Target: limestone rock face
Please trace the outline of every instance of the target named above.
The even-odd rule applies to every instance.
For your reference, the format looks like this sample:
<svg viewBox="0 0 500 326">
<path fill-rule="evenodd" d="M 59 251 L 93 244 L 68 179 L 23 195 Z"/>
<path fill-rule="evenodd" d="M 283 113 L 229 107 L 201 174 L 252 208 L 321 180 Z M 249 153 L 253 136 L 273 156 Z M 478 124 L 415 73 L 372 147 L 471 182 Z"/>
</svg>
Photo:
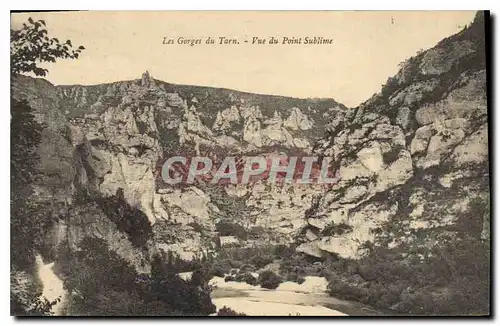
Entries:
<svg viewBox="0 0 500 326">
<path fill-rule="evenodd" d="M 36 121 L 44 125 L 41 142 L 37 150 L 40 160 L 36 168 L 39 176 L 35 182 L 35 196 L 30 200 L 52 207 L 52 216 L 57 217 L 66 215 L 68 205 L 71 205 L 74 188 L 73 182 L 81 163 L 79 157 L 74 155 L 74 148 L 68 136 L 71 132 L 66 120 L 64 113 L 60 111 L 57 99 L 57 93 L 49 82 L 41 79 L 34 79 L 22 75 L 15 78 L 12 84 L 12 93 L 14 98 L 18 100 L 26 100 L 33 109 Z"/>
<path fill-rule="evenodd" d="M 229 108 L 218 112 L 212 129 L 217 132 L 232 136 L 236 142 L 239 140 L 251 146 L 260 147 L 279 145 L 290 148 L 310 148 L 310 134 L 304 133 L 302 137 L 293 136 L 299 132 L 304 132 L 310 130 L 314 124 L 307 114 L 303 114 L 299 108 L 295 107 L 291 108 L 286 119 L 284 119 L 281 112 L 275 110 L 271 117 L 264 115 L 259 107 L 240 107 L 232 106 Z M 215 142 L 221 144 L 220 140 Z"/>
<path fill-rule="evenodd" d="M 148 257 L 157 250 L 172 250 L 188 260 L 217 247 L 217 222 L 233 219 L 234 223 L 244 225 L 246 229 L 264 228 L 263 237 L 259 241 L 291 242 L 305 224 L 304 215 L 310 204 L 312 195 L 308 189 L 275 188 L 267 189 L 261 185 L 243 186 L 245 196 L 228 188 L 223 189 L 224 197 L 218 197 L 220 191 L 198 185 L 175 187 L 166 186 L 158 182 L 162 160 L 168 155 L 225 155 L 229 153 L 243 155 L 248 152 L 265 155 L 276 150 L 300 149 L 307 152 L 321 135 L 330 118 L 343 120 L 343 112 L 346 108 L 332 100 L 305 100 L 179 85 L 172 85 L 154 79 L 146 71 L 140 79 L 96 86 L 55 86 L 43 80 L 21 76 L 14 93 L 23 98 L 28 98 L 37 111 L 39 121 L 47 123 L 40 149 L 41 157 L 40 172 L 49 182 L 41 183 L 37 189 L 40 200 L 52 203 L 55 214 L 63 219 L 55 229 L 57 242 L 64 237 L 73 247 L 86 236 L 104 238 L 114 250 L 121 250 L 119 254 L 141 268 L 147 268 Z M 144 213 L 152 227 L 151 238 L 143 252 L 126 241 L 131 240 L 94 203 L 121 194 L 128 205 Z M 240 205 L 242 219 L 236 219 L 239 211 L 227 203 Z M 270 191 L 279 195 L 269 197 Z M 322 192 L 317 188 L 313 193 Z"/>
<path fill-rule="evenodd" d="M 303 114 L 300 109 L 296 108 L 292 108 L 291 111 L 290 115 L 288 117 L 284 122 L 284 126 L 293 130 L 308 130 L 312 128 L 313 126 L 313 122 L 309 120 L 308 116 Z"/>
<path fill-rule="evenodd" d="M 212 129 L 217 130 L 222 130 L 222 131 L 231 129 L 232 125 L 237 123 L 240 122 L 241 117 L 238 109 L 236 106 L 232 106 L 229 108 L 224 110 L 217 113 L 216 121 L 215 121 Z"/>
<path fill-rule="evenodd" d="M 340 171 L 341 181 L 317 199 L 309 218 L 305 233 L 297 250 L 318 257 L 331 253 L 354 259 L 362 257 L 368 248 L 375 246 L 391 249 L 406 245 L 431 248 L 459 236 L 458 228 L 467 223 L 467 235 L 478 238 L 484 235 L 486 214 L 473 213 L 475 205 L 489 205 L 488 154 L 485 63 L 484 44 L 475 24 L 469 28 L 441 42 L 435 47 L 406 61 L 397 75 L 391 78 L 381 92 L 354 110 L 355 114 L 339 123 L 332 123 L 325 137 L 315 144 L 316 153 L 335 157 L 335 164 Z"/>
<path fill-rule="evenodd" d="M 149 272 L 149 263 L 150 253 L 146 250 L 138 248 L 132 245 L 126 234 L 120 231 L 117 227 L 104 213 L 98 205 L 90 204 L 86 204 L 70 210 L 66 219 L 60 222 L 55 226 L 52 239 L 58 246 L 65 241 L 71 251 L 77 250 L 79 242 L 86 237 L 104 239 L 108 244 L 109 248 L 118 254 L 123 258 L 133 263 L 139 272 Z"/>
<path fill-rule="evenodd" d="M 220 225 L 225 223 L 242 227 L 248 236 L 224 235 L 238 238 L 238 245 L 298 243 L 297 251 L 316 257 L 333 254 L 358 260 L 373 246 L 392 248 L 408 245 L 430 247 L 458 236 L 464 225 L 472 225 L 474 236 L 487 237 L 487 227 L 482 214 L 470 214 L 471 207 L 484 205 L 489 199 L 489 177 L 484 43 L 474 25 L 406 61 L 380 92 L 356 108 L 349 109 L 329 99 L 301 99 L 244 93 L 229 90 L 171 84 L 156 80 L 147 72 L 140 79 L 93 86 L 55 86 L 41 79 L 22 77 L 13 86 L 15 96 L 28 99 L 35 108 L 38 120 L 48 124 L 39 150 L 41 181 L 37 186 L 38 197 L 54 206 L 53 215 L 62 216 L 61 234 L 71 238 L 73 245 L 86 234 L 106 239 L 115 250 L 141 268 L 154 252 L 171 250 L 188 259 L 216 250 L 220 244 Z M 280 153 L 299 153 L 331 158 L 330 168 L 338 173 L 338 182 L 328 187 L 309 185 L 271 185 L 264 182 L 222 187 L 201 182 L 196 184 L 165 185 L 159 181 L 163 159 L 175 155 L 208 155 L 218 158 L 229 156 L 262 155 L 266 157 Z M 94 200 L 110 198 L 121 194 L 128 205 L 144 213 L 151 226 L 151 234 L 143 249 L 125 243 L 130 240 L 95 204 Z M 75 203 L 74 196 L 78 199 L 89 202 Z"/>
</svg>

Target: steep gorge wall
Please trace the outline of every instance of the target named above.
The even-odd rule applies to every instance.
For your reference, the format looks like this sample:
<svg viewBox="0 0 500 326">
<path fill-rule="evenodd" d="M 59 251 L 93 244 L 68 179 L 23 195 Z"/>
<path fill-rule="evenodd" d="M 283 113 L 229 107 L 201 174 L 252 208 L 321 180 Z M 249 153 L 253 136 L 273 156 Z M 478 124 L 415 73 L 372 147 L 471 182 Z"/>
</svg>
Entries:
<svg viewBox="0 0 500 326">
<path fill-rule="evenodd" d="M 146 72 L 140 80 L 93 86 L 55 86 L 44 80 L 21 76 L 14 81 L 13 92 L 17 98 L 26 98 L 35 109 L 39 121 L 48 123 L 39 152 L 41 159 L 39 171 L 43 179 L 36 200 L 52 206 L 54 214 L 61 219 L 50 235 L 50 246 L 55 248 L 62 243 L 68 243 L 73 249 L 86 236 L 103 238 L 122 256 L 136 263 L 137 268 L 143 268 L 149 256 L 158 250 L 172 250 L 188 260 L 204 252 L 215 250 L 219 242 L 216 224 L 222 220 L 231 220 L 249 229 L 255 226 L 264 227 L 271 234 L 276 230 L 280 231 L 275 241 L 290 242 L 302 221 L 301 217 L 309 205 L 311 194 L 307 191 L 297 191 L 275 188 L 283 195 L 270 197 L 270 190 L 262 184 L 252 187 L 220 188 L 197 185 L 182 187 L 165 186 L 156 182 L 159 172 L 158 164 L 164 155 L 191 153 L 191 155 L 213 153 L 224 155 L 231 153 L 266 153 L 278 149 L 285 150 L 293 148 L 308 152 L 327 118 L 346 109 L 332 100 L 305 100 L 241 93 L 234 91 L 219 90 L 212 95 L 228 106 L 205 107 L 215 100 L 204 97 L 199 88 L 184 86 L 172 90 L 170 85 L 153 79 Z M 130 225 L 145 225 L 144 218 L 152 225 L 149 239 L 143 248 L 130 244 Z M 144 213 L 132 216 L 109 216 L 103 203 L 116 202 L 118 194 L 123 197 L 122 210 L 129 212 L 133 209 Z M 140 221 L 123 223 L 120 219 L 140 219 Z"/>
<path fill-rule="evenodd" d="M 486 237 L 488 222 L 481 214 L 470 217 L 471 206 L 482 205 L 489 200 L 485 54 L 483 24 L 479 15 L 470 27 L 405 62 L 396 76 L 390 78 L 382 91 L 357 108 L 348 109 L 332 100 L 308 100 L 250 94 L 227 90 L 166 84 L 144 73 L 142 79 L 92 86 L 55 86 L 44 80 L 20 76 L 13 85 L 14 96 L 28 99 L 36 111 L 38 120 L 47 124 L 39 150 L 41 179 L 37 187 L 37 200 L 51 205 L 53 213 L 61 218 L 52 235 L 55 246 L 65 240 L 73 247 L 86 235 L 106 239 L 110 246 L 141 269 L 147 269 L 147 259 L 157 250 L 173 250 L 187 259 L 206 251 L 216 250 L 218 245 L 217 222 L 228 220 L 241 225 L 247 230 L 259 230 L 259 238 L 242 243 L 299 243 L 298 251 L 319 257 L 332 253 L 348 258 L 360 258 L 370 244 L 392 248 L 402 245 L 428 246 L 457 236 L 464 229 L 477 230 L 478 236 Z M 221 155 L 252 153 L 268 154 L 272 148 L 284 151 L 297 149 L 335 158 L 335 166 L 340 172 L 341 182 L 325 193 L 322 188 L 282 187 L 258 184 L 217 189 L 200 185 L 185 187 L 159 187 L 155 181 L 158 176 L 158 163 L 165 153 L 217 153 Z M 120 202 L 124 211 L 132 213 L 142 227 L 146 219 L 152 225 L 149 237 L 143 246 L 133 245 L 126 231 L 133 223 L 123 226 L 107 213 L 102 203 L 107 199 L 112 203 Z"/>
<path fill-rule="evenodd" d="M 472 25 L 457 34 L 442 41 L 435 47 L 419 54 L 403 63 L 397 75 L 389 79 L 382 91 L 360 106 L 342 124 L 332 125 L 327 134 L 316 146 L 316 152 L 326 156 L 333 155 L 340 170 L 341 182 L 321 197 L 314 214 L 308 221 L 309 240 L 305 239 L 298 250 L 319 257 L 328 251 L 346 258 L 360 258 L 366 249 L 374 245 L 390 248 L 407 245 L 430 248 L 458 237 L 487 238 L 489 221 L 489 185 L 488 132 L 486 86 L 486 59 L 483 15 L 479 13 Z M 345 225 L 341 232 L 335 232 L 335 225 Z M 333 234 L 324 235 L 327 228 Z"/>
</svg>

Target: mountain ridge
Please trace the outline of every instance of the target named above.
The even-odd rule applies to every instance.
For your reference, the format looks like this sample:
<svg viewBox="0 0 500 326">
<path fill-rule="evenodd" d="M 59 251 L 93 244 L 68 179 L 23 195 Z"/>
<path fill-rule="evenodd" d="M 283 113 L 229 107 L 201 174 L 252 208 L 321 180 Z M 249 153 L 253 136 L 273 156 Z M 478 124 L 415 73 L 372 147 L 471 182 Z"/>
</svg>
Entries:
<svg viewBox="0 0 500 326">
<path fill-rule="evenodd" d="M 57 86 L 27 77 L 18 77 L 13 84 L 14 97 L 26 98 L 34 108 L 38 120 L 47 124 L 38 152 L 41 157 L 36 200 L 49 203 L 59 220 L 47 242 L 49 247 L 62 244 L 75 249 L 85 235 L 107 240 L 111 248 L 141 271 L 148 272 L 148 262 L 154 253 L 172 251 L 186 260 L 195 260 L 201 255 L 218 254 L 227 243 L 244 248 L 277 245 L 290 246 L 299 261 L 312 260 L 322 264 L 323 272 L 334 272 L 330 285 L 333 294 L 402 312 L 431 313 L 451 310 L 446 304 L 471 293 L 481 311 L 485 311 L 488 285 L 484 276 L 490 237 L 489 155 L 486 56 L 484 37 L 484 13 L 479 12 L 472 24 L 462 31 L 405 61 L 396 75 L 390 78 L 378 93 L 352 110 L 332 100 L 316 103 L 305 100 L 248 94 L 189 86 L 180 90 L 145 73 L 141 79 L 94 86 Z M 262 183 L 222 188 L 192 185 L 186 187 L 160 186 L 155 183 L 155 169 L 164 152 L 177 153 L 188 147 L 199 155 L 212 151 L 223 156 L 234 152 L 267 154 L 272 147 L 288 150 L 299 148 L 314 155 L 332 157 L 342 180 L 327 191 L 289 186 L 279 187 Z M 477 248 L 477 252 L 468 252 L 466 248 Z M 108 207 L 118 207 L 118 214 Z"/>
</svg>

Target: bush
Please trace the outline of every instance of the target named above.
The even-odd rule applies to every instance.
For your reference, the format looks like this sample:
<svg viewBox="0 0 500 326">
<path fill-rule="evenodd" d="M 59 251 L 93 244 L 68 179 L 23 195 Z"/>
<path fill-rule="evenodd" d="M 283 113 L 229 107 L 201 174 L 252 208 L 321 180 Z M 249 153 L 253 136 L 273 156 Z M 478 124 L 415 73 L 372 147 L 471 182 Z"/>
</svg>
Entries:
<svg viewBox="0 0 500 326">
<path fill-rule="evenodd" d="M 217 316 L 246 316 L 246 315 L 242 313 L 238 313 L 230 308 L 229 308 L 225 306 L 223 308 L 219 309 L 218 313 L 217 311 Z"/>
<path fill-rule="evenodd" d="M 255 286 L 258 285 L 257 277 L 256 279 L 253 275 L 249 274 L 245 274 L 245 278 L 244 279 L 245 283 L 247 283 L 247 284 Z"/>
<path fill-rule="evenodd" d="M 230 264 L 231 268 L 241 268 L 239 267 L 243 265 L 243 263 L 242 262 L 238 260 L 232 259 L 231 261 L 230 259 Z"/>
<path fill-rule="evenodd" d="M 235 281 L 235 276 L 231 275 L 227 275 L 224 279 L 225 282 L 234 281 Z"/>
<path fill-rule="evenodd" d="M 16 316 L 53 316 L 53 306 L 60 302 L 60 297 L 53 301 L 49 301 L 46 297 L 41 298 L 41 293 L 25 293 L 25 295 L 20 295 L 20 293 L 15 293 L 11 292 L 10 303 L 11 303 L 10 308 L 11 315 Z"/>
<path fill-rule="evenodd" d="M 261 238 L 265 232 L 265 230 L 263 227 L 259 226 L 252 226 L 250 230 L 248 236 L 249 239 L 253 239 L 253 240 Z"/>
<path fill-rule="evenodd" d="M 271 271 L 267 270 L 262 272 L 259 276 L 258 280 L 258 284 L 263 288 L 270 289 L 276 289 L 282 281 L 282 278 L 278 275 Z"/>
<path fill-rule="evenodd" d="M 270 255 L 259 255 L 252 257 L 250 260 L 250 264 L 254 265 L 257 269 L 262 268 L 269 264 L 273 262 L 274 258 Z"/>
<path fill-rule="evenodd" d="M 452 242 L 430 248 L 420 249 L 412 247 L 398 248 L 399 251 L 378 247 L 374 247 L 370 253 L 357 262 L 341 259 L 328 265 L 330 269 L 339 277 L 332 276 L 329 280 L 328 290 L 331 296 L 343 299 L 362 302 L 380 308 L 389 309 L 407 314 L 468 315 L 485 315 L 489 313 L 489 254 L 490 250 L 487 243 L 470 238 L 468 239 L 456 239 Z M 403 258 L 401 251 L 407 253 Z M 420 258 L 419 255 L 424 255 L 425 259 Z M 362 283 L 363 287 L 357 285 Z"/>
<path fill-rule="evenodd" d="M 190 222 L 192 223 L 188 223 L 188 226 L 192 227 L 194 232 L 198 233 L 202 233 L 204 230 L 203 226 L 196 222 Z"/>
<path fill-rule="evenodd" d="M 257 280 L 251 273 L 242 273 L 237 275 L 236 274 L 235 280 L 238 282 L 244 282 L 251 285 L 258 285 Z"/>
<path fill-rule="evenodd" d="M 231 263 L 227 260 L 221 260 L 219 261 L 215 261 L 212 265 L 212 267 L 210 273 L 213 276 L 223 277 L 230 272 L 231 268 Z"/>
<path fill-rule="evenodd" d="M 123 188 L 118 188 L 115 196 L 111 196 L 106 198 L 99 198 L 97 201 L 101 208 L 108 218 L 114 222 L 119 230 L 127 234 L 132 244 L 138 247 L 144 246 L 152 234 L 152 227 L 146 215 L 138 208 L 130 206 L 125 199 Z"/>
<path fill-rule="evenodd" d="M 116 315 L 120 316 L 181 315 L 208 315 L 216 311 L 210 296 L 211 289 L 208 285 L 207 278 L 204 272 L 200 270 L 194 272 L 191 280 L 185 281 L 177 275 L 172 256 L 165 257 L 158 255 L 154 257 L 151 266 L 151 274 L 138 274 L 133 266 L 109 248 L 104 240 L 88 237 L 83 239 L 79 245 L 80 249 L 69 255 L 67 263 L 70 268 L 64 267 L 60 269 L 66 271 L 64 285 L 69 293 L 76 293 L 80 295 L 70 296 L 68 303 L 68 314 L 73 315 L 82 315 L 103 316 Z"/>
<path fill-rule="evenodd" d="M 301 284 L 305 282 L 305 278 L 296 273 L 293 272 L 286 275 L 286 280 L 291 282 L 295 282 L 296 283 Z"/>
<path fill-rule="evenodd" d="M 405 148 L 402 146 L 394 146 L 396 147 L 392 147 L 388 152 L 384 153 L 383 154 L 383 160 L 384 164 L 389 165 L 398 160 L 399 158 L 399 153 Z"/>
<path fill-rule="evenodd" d="M 337 279 L 332 279 L 329 283 L 327 287 L 328 293 L 332 296 L 338 298 L 353 301 L 367 302 L 366 298 L 368 293 L 363 289 L 356 286 L 352 286 L 342 282 Z"/>
<path fill-rule="evenodd" d="M 220 236 L 234 236 L 241 240 L 247 240 L 248 238 L 248 233 L 244 227 L 236 223 L 229 222 L 225 221 L 221 221 L 216 224 L 216 229 Z"/>
<path fill-rule="evenodd" d="M 278 245 L 274 248 L 273 252 L 274 256 L 281 259 L 290 258 L 296 253 L 295 248 L 295 246 L 283 245 Z"/>
<path fill-rule="evenodd" d="M 433 301 L 432 297 L 428 291 L 418 291 L 411 294 L 406 295 L 401 302 L 396 305 L 396 310 L 401 312 L 413 314 L 429 314 L 434 312 L 435 305 Z"/>
<path fill-rule="evenodd" d="M 241 265 L 240 270 L 240 272 L 251 272 L 249 273 L 254 272 L 257 270 L 256 266 L 249 264 L 244 264 L 245 265 Z"/>
</svg>

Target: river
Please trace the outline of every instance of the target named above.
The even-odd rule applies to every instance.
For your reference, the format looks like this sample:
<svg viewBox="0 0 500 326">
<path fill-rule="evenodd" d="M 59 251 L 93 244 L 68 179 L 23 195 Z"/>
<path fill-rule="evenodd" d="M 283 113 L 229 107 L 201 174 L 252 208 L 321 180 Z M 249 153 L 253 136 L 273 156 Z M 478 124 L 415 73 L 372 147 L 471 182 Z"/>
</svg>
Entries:
<svg viewBox="0 0 500 326">
<path fill-rule="evenodd" d="M 365 305 L 359 303 L 342 300 L 329 296 L 326 292 L 327 280 L 321 277 L 317 277 L 309 276 L 304 283 L 300 285 L 292 282 L 286 282 L 281 284 L 277 289 L 273 290 L 264 289 L 258 286 L 252 286 L 244 283 L 232 282 L 226 282 L 221 278 L 215 277 L 210 281 L 213 287 L 212 298 L 213 303 L 220 309 L 225 306 L 230 308 L 237 312 L 246 314 L 250 316 L 266 315 L 267 316 L 287 316 L 291 315 L 310 316 L 347 316 L 351 315 L 360 316 L 368 316 L 381 315 L 381 313 Z"/>
<path fill-rule="evenodd" d="M 65 298 L 66 292 L 63 286 L 63 281 L 54 273 L 53 268 L 54 263 L 45 264 L 41 256 L 37 254 L 36 258 L 36 262 L 38 270 L 38 276 L 43 286 L 42 297 L 48 298 L 49 302 L 61 297 L 61 301 L 54 306 L 52 310 L 56 316 L 61 314 L 62 309 L 64 305 Z"/>
<path fill-rule="evenodd" d="M 213 286 L 212 299 L 218 310 L 226 306 L 238 312 L 253 316 L 263 315 L 274 316 L 287 316 L 291 315 L 314 316 L 380 315 L 382 314 L 364 305 L 339 299 L 329 296 L 326 292 L 327 281 L 321 277 L 308 276 L 303 284 L 299 284 L 291 282 L 284 282 L 275 290 L 264 289 L 259 286 L 253 286 L 245 283 L 233 282 L 225 282 L 223 278 L 215 277 L 209 282 Z M 36 256 L 38 275 L 43 285 L 42 296 L 52 301 L 60 297 L 61 301 L 53 307 L 54 316 L 61 315 L 64 307 L 66 296 L 62 280 L 54 273 L 53 268 L 54 263 L 45 264 L 40 256 Z M 192 273 L 181 273 L 180 277 L 189 278 Z"/>
</svg>

